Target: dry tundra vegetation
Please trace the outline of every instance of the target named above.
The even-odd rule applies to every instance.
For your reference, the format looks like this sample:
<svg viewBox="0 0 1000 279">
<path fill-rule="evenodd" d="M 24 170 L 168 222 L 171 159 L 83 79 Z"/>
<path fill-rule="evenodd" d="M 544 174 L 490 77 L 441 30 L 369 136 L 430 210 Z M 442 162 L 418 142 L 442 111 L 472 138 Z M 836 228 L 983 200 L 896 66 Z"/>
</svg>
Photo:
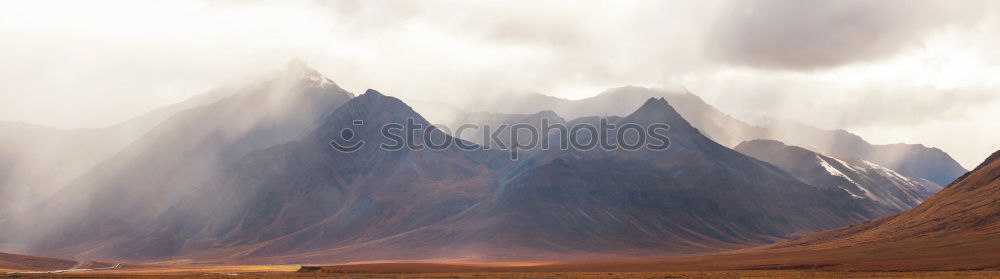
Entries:
<svg viewBox="0 0 1000 279">
<path fill-rule="evenodd" d="M 292 265 L 126 265 L 114 270 L 80 271 L 60 273 L 13 273 L 17 270 L 0 270 L 0 277 L 9 278 L 928 278 L 1000 278 L 1000 270 L 952 271 L 853 272 L 808 270 L 728 270 L 706 271 L 638 272 L 577 272 L 557 271 L 563 266 L 546 264 L 541 265 L 469 264 L 425 264 L 391 263 L 376 265 L 348 265 L 341 269 L 336 266 L 316 267 Z M 367 270 L 372 266 L 381 270 Z"/>
<path fill-rule="evenodd" d="M 698 271 L 676 272 L 492 272 L 420 273 L 305 273 L 283 270 L 287 267 L 264 267 L 254 266 L 236 267 L 228 267 L 184 268 L 155 270 L 103 272 L 76 272 L 57 274 L 6 274 L 12 278 L 679 278 L 882 278 L 1000 278 L 1000 271 L 958 271 L 936 272 L 836 272 L 785 270 L 775 271 Z"/>
</svg>

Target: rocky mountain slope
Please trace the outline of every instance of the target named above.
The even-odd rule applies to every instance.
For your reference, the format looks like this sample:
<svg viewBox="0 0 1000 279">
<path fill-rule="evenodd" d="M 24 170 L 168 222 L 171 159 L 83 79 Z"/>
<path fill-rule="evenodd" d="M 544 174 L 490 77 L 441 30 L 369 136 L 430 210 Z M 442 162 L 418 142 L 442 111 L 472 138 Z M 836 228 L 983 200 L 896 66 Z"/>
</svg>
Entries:
<svg viewBox="0 0 1000 279">
<path fill-rule="evenodd" d="M 381 252 L 398 249 L 390 243 L 393 239 L 409 237 L 416 230 L 441 223 L 460 214 L 489 195 L 494 190 L 489 178 L 490 168 L 476 160 L 476 153 L 451 147 L 443 150 L 384 149 L 381 145 L 394 143 L 380 133 L 385 124 L 405 124 L 409 120 L 423 128 L 431 125 L 400 101 L 370 89 L 326 117 L 318 128 L 299 140 L 253 152 L 230 167 L 224 177 L 201 188 L 147 228 L 144 237 L 128 239 L 118 246 L 126 249 L 106 252 L 153 258 L 192 254 L 196 258 L 226 258 L 237 260 L 319 254 L 327 259 L 354 245 L 377 243 Z M 341 152 L 330 147 L 330 139 L 339 139 L 346 128 L 366 144 L 354 152 Z M 411 143 L 421 145 L 449 140 L 450 136 L 436 129 L 417 129 Z M 451 241 L 451 235 L 438 235 L 433 239 L 411 239 L 413 245 L 433 249 L 436 243 Z"/>
<path fill-rule="evenodd" d="M 901 211 L 909 209 L 919 204 L 934 194 L 937 190 L 937 185 L 925 185 L 919 181 L 907 178 L 891 170 L 863 160 L 846 158 L 843 160 L 816 153 L 800 147 L 786 145 L 780 142 L 771 140 L 753 140 L 739 144 L 735 150 L 752 157 L 772 164 L 786 171 L 802 181 L 817 186 L 834 189 L 840 189 L 849 193 L 852 197 L 871 200 L 893 211 Z"/>
<path fill-rule="evenodd" d="M 475 221 L 486 226 L 474 232 L 490 239 L 493 249 L 524 257 L 556 253 L 581 255 L 606 253 L 622 255 L 661 254 L 682 254 L 744 247 L 771 242 L 815 231 L 849 224 L 886 213 L 867 201 L 853 199 L 843 191 L 817 188 L 801 182 L 771 165 L 751 158 L 711 141 L 688 123 L 663 99 L 650 99 L 635 112 L 617 121 L 619 125 L 631 123 L 647 126 L 656 123 L 669 123 L 670 147 L 665 150 L 549 150 L 519 162 L 502 173 L 498 180 L 501 191 L 474 209 L 468 222 Z M 616 130 L 609 135 L 608 142 L 616 143 Z M 519 252 L 510 247 L 521 247 Z"/>
</svg>

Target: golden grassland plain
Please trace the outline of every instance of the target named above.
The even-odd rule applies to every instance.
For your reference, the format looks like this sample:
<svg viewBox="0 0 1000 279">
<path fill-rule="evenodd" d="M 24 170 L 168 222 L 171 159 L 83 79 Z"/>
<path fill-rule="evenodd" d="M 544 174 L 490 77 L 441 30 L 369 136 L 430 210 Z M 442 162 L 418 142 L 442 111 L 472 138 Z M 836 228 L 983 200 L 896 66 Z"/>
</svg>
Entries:
<svg viewBox="0 0 1000 279">
<path fill-rule="evenodd" d="M 115 270 L 89 271 L 78 271 L 55 274 L 8 274 L 9 270 L 0 273 L 0 277 L 21 278 L 924 278 L 928 279 L 949 278 L 1000 278 L 1000 271 L 945 271 L 923 272 L 839 272 L 800 270 L 756 270 L 734 271 L 689 271 L 667 272 L 449 272 L 427 273 L 397 273 L 363 272 L 359 273 L 295 272 L 301 267 L 293 265 L 179 265 L 175 266 L 128 266 Z"/>
</svg>

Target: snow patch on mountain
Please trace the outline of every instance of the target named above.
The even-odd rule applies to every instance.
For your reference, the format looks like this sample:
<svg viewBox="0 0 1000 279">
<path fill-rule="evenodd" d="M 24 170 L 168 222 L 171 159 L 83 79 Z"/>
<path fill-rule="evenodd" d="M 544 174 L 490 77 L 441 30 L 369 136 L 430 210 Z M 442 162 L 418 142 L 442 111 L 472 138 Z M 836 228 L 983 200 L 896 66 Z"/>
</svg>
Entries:
<svg viewBox="0 0 1000 279">
<path fill-rule="evenodd" d="M 887 202 L 861 184 L 857 182 L 849 176 L 845 174 L 827 161 L 827 159 L 833 160 L 837 165 L 855 171 L 859 171 L 855 168 L 851 167 L 851 165 L 841 160 L 831 157 L 826 157 L 816 154 L 815 156 L 820 165 L 829 173 L 832 175 L 844 178 L 856 188 L 861 191 L 864 196 L 876 201 L 883 202 Z M 839 185 L 840 188 L 852 194 L 852 196 L 858 196 L 857 194 L 848 189 L 846 185 Z"/>
</svg>

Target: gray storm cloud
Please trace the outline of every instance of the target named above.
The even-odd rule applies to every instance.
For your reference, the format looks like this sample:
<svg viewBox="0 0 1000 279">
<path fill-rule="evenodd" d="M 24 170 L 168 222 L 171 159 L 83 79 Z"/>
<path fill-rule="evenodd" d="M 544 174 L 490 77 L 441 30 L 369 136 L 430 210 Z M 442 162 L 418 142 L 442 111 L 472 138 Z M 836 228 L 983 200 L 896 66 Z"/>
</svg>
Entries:
<svg viewBox="0 0 1000 279">
<path fill-rule="evenodd" d="M 978 18 L 986 3 L 967 1 L 961 3 L 941 1 L 874 1 L 852 0 L 839 1 L 754 0 L 750 1 L 736 1 L 722 11 L 712 31 L 707 47 L 715 58 L 724 62 L 755 67 L 800 70 L 808 70 L 832 67 L 857 62 L 887 58 L 906 48 L 915 46 L 929 31 L 949 25 L 967 23 Z"/>
</svg>

